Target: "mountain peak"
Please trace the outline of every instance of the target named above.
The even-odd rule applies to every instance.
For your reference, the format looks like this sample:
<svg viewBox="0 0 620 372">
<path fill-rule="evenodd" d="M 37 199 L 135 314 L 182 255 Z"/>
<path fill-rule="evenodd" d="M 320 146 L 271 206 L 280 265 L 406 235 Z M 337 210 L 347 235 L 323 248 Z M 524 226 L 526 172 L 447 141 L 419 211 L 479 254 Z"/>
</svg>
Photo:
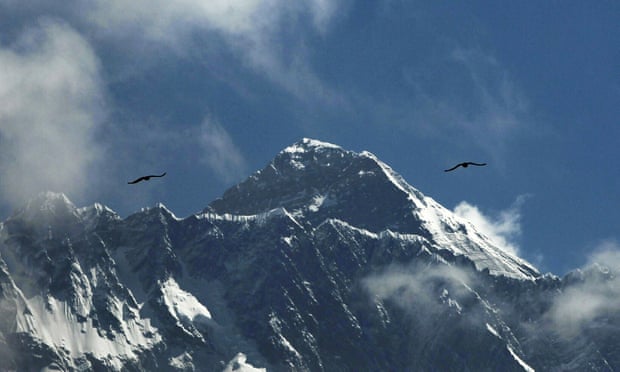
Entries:
<svg viewBox="0 0 620 372">
<path fill-rule="evenodd" d="M 46 208 L 53 209 L 57 206 L 62 205 L 70 206 L 75 207 L 75 206 L 65 194 L 61 192 L 46 191 L 40 193 L 33 199 L 32 199 L 34 203 L 40 203 L 42 207 Z"/>
<path fill-rule="evenodd" d="M 257 172 L 241 183 L 225 192 L 222 198 L 211 203 L 208 209 L 217 213 L 252 215 L 263 213 L 275 208 L 282 207 L 294 213 L 316 212 L 320 210 L 329 211 L 332 215 L 319 214 L 318 222 L 327 217 L 343 218 L 350 213 L 356 216 L 371 214 L 381 217 L 381 211 L 391 213 L 402 208 L 417 190 L 410 186 L 388 166 L 366 151 L 359 153 L 343 149 L 339 146 L 329 143 L 307 138 L 303 139 L 285 148 L 263 169 Z M 378 196 L 392 195 L 389 199 L 394 202 L 381 205 L 375 201 Z M 385 228 L 382 222 L 377 225 L 369 225 L 362 223 L 362 227 L 374 230 Z"/>
<path fill-rule="evenodd" d="M 71 215 L 75 213 L 76 207 L 64 193 L 47 191 L 40 193 L 35 197 L 26 202 L 22 207 L 17 210 L 13 217 L 21 218 L 29 220 L 37 220 L 41 217 L 49 217 Z"/>
<path fill-rule="evenodd" d="M 297 215 L 302 214 L 309 220 L 319 223 L 328 218 L 345 220 L 370 231 L 378 232 L 387 229 L 407 233 L 418 233 L 419 221 L 413 211 L 426 206 L 427 198 L 420 192 L 405 181 L 399 174 L 369 151 L 355 152 L 330 143 L 308 138 L 304 138 L 285 148 L 264 168 L 251 175 L 248 179 L 226 191 L 223 196 L 210 204 L 207 210 L 211 212 L 244 215 L 254 215 L 264 213 L 275 208 L 283 208 Z"/>
<path fill-rule="evenodd" d="M 389 230 L 397 233 L 418 235 L 456 256 L 468 256 L 480 270 L 487 268 L 492 274 L 503 275 L 530 280 L 539 275 L 538 271 L 527 262 L 504 251 L 481 233 L 469 222 L 459 217 L 410 185 L 392 168 L 367 151 L 353 152 L 332 144 L 305 138 L 280 152 L 266 167 L 225 192 L 223 196 L 210 204 L 207 210 L 219 214 L 244 215 L 258 215 L 277 208 L 284 208 L 299 221 L 313 228 L 330 219 L 341 220 L 352 226 L 377 234 Z"/>
<path fill-rule="evenodd" d="M 335 158 L 349 157 L 355 153 L 345 150 L 339 146 L 330 143 L 308 138 L 303 139 L 283 149 L 274 159 L 270 165 L 280 172 L 294 172 L 302 170 L 308 167 L 313 168 L 317 166 L 331 166 L 330 159 Z"/>
<path fill-rule="evenodd" d="M 314 151 L 324 149 L 339 149 L 344 151 L 340 146 L 327 142 L 309 138 L 305 137 L 299 141 L 285 148 L 282 152 L 285 153 L 292 153 L 301 152 Z"/>
</svg>

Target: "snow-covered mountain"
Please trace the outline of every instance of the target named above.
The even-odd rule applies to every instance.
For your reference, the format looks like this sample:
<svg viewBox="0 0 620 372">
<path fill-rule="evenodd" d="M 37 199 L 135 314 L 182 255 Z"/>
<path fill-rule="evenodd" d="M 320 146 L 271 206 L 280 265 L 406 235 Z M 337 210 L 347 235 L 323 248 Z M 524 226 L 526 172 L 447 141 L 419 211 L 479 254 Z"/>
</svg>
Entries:
<svg viewBox="0 0 620 372">
<path fill-rule="evenodd" d="M 502 250 L 473 226 L 405 182 L 397 173 L 369 152 L 355 153 L 321 141 L 304 139 L 280 152 L 269 164 L 207 206 L 201 213 L 180 219 L 161 204 L 123 219 L 102 204 L 77 209 L 63 194 L 45 193 L 30 201 L 0 225 L 0 370 L 203 371 L 277 371 L 556 370 L 612 370 L 620 368 L 620 310 L 607 309 L 566 322 L 566 295 L 588 291 L 592 282 L 605 286 L 617 284 L 614 271 L 601 265 L 560 278 L 541 274 L 531 264 Z"/>
</svg>

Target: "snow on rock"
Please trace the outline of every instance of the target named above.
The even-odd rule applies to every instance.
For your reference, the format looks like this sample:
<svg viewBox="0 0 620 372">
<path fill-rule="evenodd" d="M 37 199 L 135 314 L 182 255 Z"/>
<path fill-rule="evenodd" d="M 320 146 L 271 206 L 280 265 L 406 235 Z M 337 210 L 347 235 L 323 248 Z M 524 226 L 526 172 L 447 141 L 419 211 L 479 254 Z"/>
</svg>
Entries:
<svg viewBox="0 0 620 372">
<path fill-rule="evenodd" d="M 330 143 L 314 139 L 307 138 L 303 138 L 301 141 L 285 148 L 282 152 L 294 154 L 295 153 L 304 153 L 310 151 L 315 151 L 318 149 L 338 149 L 343 150 L 340 146 Z"/>
<path fill-rule="evenodd" d="M 255 367 L 247 362 L 247 356 L 242 353 L 238 353 L 225 367 L 222 372 L 267 372 L 266 368 L 259 368 Z"/>
<path fill-rule="evenodd" d="M 373 154 L 367 151 L 363 151 L 358 155 L 362 157 L 368 158 L 374 161 L 388 179 L 400 190 L 404 193 L 408 195 L 409 199 L 414 202 L 417 202 L 419 207 L 424 206 L 423 199 L 423 195 L 416 189 L 407 183 L 401 175 L 396 172 L 388 165 L 380 160 Z M 419 205 L 419 201 L 422 201 L 422 205 Z"/>
<path fill-rule="evenodd" d="M 431 233 L 436 244 L 443 249 L 448 249 L 456 255 L 464 255 L 471 259 L 479 270 L 488 269 L 492 275 L 502 275 L 518 279 L 533 280 L 540 276 L 538 270 L 526 261 L 498 247 L 489 238 L 478 232 L 473 224 L 448 210 L 429 197 L 424 197 L 426 208 L 421 208 L 416 211 L 425 229 Z"/>
<path fill-rule="evenodd" d="M 175 357 L 171 357 L 169 360 L 169 365 L 174 368 L 178 370 L 185 370 L 183 371 L 191 370 L 195 370 L 195 367 L 193 363 L 193 358 L 188 352 L 184 352 L 179 355 Z"/>
<path fill-rule="evenodd" d="M 488 323 L 486 323 L 486 327 L 488 331 L 496 337 L 501 339 L 502 338 L 496 329 Z"/>
<path fill-rule="evenodd" d="M 326 142 L 305 138 L 280 152 L 270 164 L 224 194 L 222 198 L 213 202 L 208 210 L 224 216 L 231 215 L 238 219 L 243 215 L 261 215 L 275 208 L 282 208 L 289 211 L 305 227 L 307 222 L 315 227 L 329 219 L 339 219 L 351 225 L 375 233 L 389 230 L 400 233 L 424 236 L 432 243 L 435 251 L 449 251 L 454 256 L 464 256 L 471 260 L 479 271 L 487 269 L 493 276 L 501 275 L 526 280 L 534 280 L 541 275 L 534 267 L 525 261 L 503 250 L 482 234 L 469 222 L 459 217 L 406 182 L 404 178 L 368 150 L 357 153 Z"/>
<path fill-rule="evenodd" d="M 437 245 L 443 249 L 448 249 L 456 255 L 465 255 L 471 259 L 479 270 L 488 269 L 492 275 L 503 275 L 520 279 L 533 280 L 540 275 L 533 266 L 524 260 L 505 251 L 498 247 L 485 236 L 478 232 L 473 224 L 457 216 L 452 212 L 442 206 L 433 199 L 425 195 L 410 185 L 396 172 L 369 152 L 365 151 L 359 155 L 373 159 L 388 179 L 403 193 L 412 204 L 412 210 L 427 231 L 431 233 Z"/>
<path fill-rule="evenodd" d="M 160 339 L 157 335 L 157 330 L 151 326 L 149 319 L 126 319 L 122 324 L 122 330 L 113 336 L 101 332 L 90 318 L 79 319 L 66 302 L 59 301 L 53 297 L 44 298 L 40 296 L 36 296 L 27 300 L 27 311 L 18 313 L 16 332 L 26 332 L 48 345 L 53 345 L 68 352 L 71 357 L 76 358 L 80 357 L 86 353 L 90 353 L 101 360 L 106 361 L 109 367 L 115 370 L 122 370 L 124 360 L 137 358 L 136 352 L 153 347 Z M 118 312 L 122 312 L 122 304 L 119 302 L 114 305 Z"/>
<path fill-rule="evenodd" d="M 312 199 L 312 203 L 308 206 L 308 210 L 312 212 L 318 212 L 321 207 L 328 207 L 337 204 L 335 200 L 331 199 L 329 195 L 317 194 L 319 195 L 315 195 Z"/>
<path fill-rule="evenodd" d="M 187 324 L 188 323 L 193 325 L 202 324 L 207 325 L 212 324 L 212 316 L 208 309 L 190 293 L 185 291 L 179 287 L 178 283 L 170 276 L 161 286 L 164 302 L 172 316 L 183 324 Z"/>
<path fill-rule="evenodd" d="M 307 138 L 303 138 L 301 141 L 285 148 L 280 154 L 285 154 L 290 157 L 289 164 L 295 169 L 300 170 L 304 170 L 306 167 L 304 158 L 303 158 L 306 153 L 313 151 L 321 151 L 324 149 L 338 149 L 342 150 L 339 146 L 329 143 L 311 139 Z M 278 170 L 274 168 L 276 171 Z"/>
<path fill-rule="evenodd" d="M 535 372 L 535 369 L 530 366 L 517 355 L 510 345 L 507 345 L 507 348 L 510 353 L 513 357 L 523 369 L 524 371 L 529 372 Z"/>
<path fill-rule="evenodd" d="M 278 341 L 282 347 L 284 347 L 291 354 L 298 359 L 302 359 L 301 355 L 285 336 L 283 335 L 281 321 L 274 313 L 270 314 L 269 324 L 273 331 L 278 337 Z"/>
<path fill-rule="evenodd" d="M 168 215 L 175 220 L 178 221 L 182 220 L 182 219 L 178 217 L 168 208 L 162 203 L 156 203 L 155 207 L 153 208 L 162 210 L 164 213 Z"/>
</svg>

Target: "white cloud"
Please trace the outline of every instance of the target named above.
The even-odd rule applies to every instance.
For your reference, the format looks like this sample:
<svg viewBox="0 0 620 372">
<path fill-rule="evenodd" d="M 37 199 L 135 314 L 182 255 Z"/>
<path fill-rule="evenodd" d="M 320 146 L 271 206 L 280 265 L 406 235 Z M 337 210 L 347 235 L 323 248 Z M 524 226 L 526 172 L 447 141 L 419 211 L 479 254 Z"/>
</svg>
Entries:
<svg viewBox="0 0 620 372">
<path fill-rule="evenodd" d="M 49 190 L 66 192 L 71 196 L 82 196 L 91 190 L 101 170 L 96 168 L 103 150 L 95 139 L 103 114 L 103 95 L 99 72 L 99 61 L 88 43 L 76 32 L 65 24 L 48 20 L 26 30 L 17 41 L 9 46 L 0 46 L 0 140 L 0 194 L 4 202 L 13 205 L 33 196 L 40 191 Z"/>
<path fill-rule="evenodd" d="M 405 310 L 412 310 L 416 307 L 432 308 L 441 305 L 441 299 L 438 295 L 436 283 L 441 282 L 450 292 L 452 297 L 458 299 L 471 294 L 469 288 L 472 284 L 473 278 L 464 270 L 454 266 L 442 264 L 427 266 L 420 264 L 413 263 L 408 266 L 392 266 L 380 273 L 369 276 L 363 280 L 363 285 L 370 294 L 381 300 L 391 300 Z"/>
<path fill-rule="evenodd" d="M 318 77 L 311 66 L 305 40 L 309 34 L 326 34 L 334 20 L 349 0 L 247 0 L 239 1 L 217 0 L 180 0 L 176 1 L 156 0 L 96 0 L 86 3 L 76 0 L 50 5 L 41 0 L 32 0 L 34 4 L 8 0 L 0 0 L 0 7 L 4 7 L 6 12 L 33 18 L 52 15 L 66 20 L 101 45 L 132 52 L 119 54 L 124 58 L 137 60 L 140 64 L 130 63 L 125 68 L 138 65 L 141 70 L 161 57 L 161 45 L 171 53 L 198 59 L 208 59 L 219 54 L 226 56 L 234 55 L 241 64 L 265 77 L 298 98 L 328 101 L 336 99 L 336 93 Z"/>
<path fill-rule="evenodd" d="M 460 202 L 454 209 L 454 213 L 463 218 L 469 221 L 482 233 L 491 239 L 497 246 L 510 253 L 518 256 L 520 251 L 517 243 L 517 239 L 521 233 L 521 207 L 527 196 L 521 195 L 516 200 L 508 209 L 501 211 L 494 216 L 490 216 L 485 214 L 476 206 L 464 201 Z"/>
<path fill-rule="evenodd" d="M 433 328 L 437 319 L 438 314 L 444 314 L 441 319 L 451 319 L 457 322 L 459 326 L 465 326 L 480 330 L 487 316 L 484 307 L 480 307 L 479 297 L 472 289 L 478 284 L 475 276 L 466 269 L 447 264 L 439 263 L 433 264 L 413 261 L 407 265 L 392 265 L 377 273 L 370 275 L 362 280 L 363 287 L 378 306 L 384 307 L 385 303 L 395 306 L 410 316 L 410 320 L 414 323 L 420 335 L 434 335 L 437 330 Z"/>
<path fill-rule="evenodd" d="M 200 128 L 199 142 L 203 156 L 203 160 L 221 177 L 227 182 L 236 181 L 245 174 L 246 162 L 243 156 L 234 143 L 227 131 L 213 119 L 205 119 Z"/>
<path fill-rule="evenodd" d="M 136 38 L 164 45 L 183 54 L 189 49 L 199 48 L 216 49 L 220 40 L 238 56 L 240 61 L 248 67 L 260 73 L 289 92 L 300 98 L 328 98 L 334 95 L 316 75 L 310 66 L 302 37 L 307 31 L 322 33 L 326 32 L 342 1 L 314 0 L 297 1 L 277 0 L 250 0 L 233 2 L 225 0 L 183 0 L 177 1 L 155 0 L 139 0 L 128 2 L 120 0 L 97 0 L 88 18 L 103 34 L 121 39 Z M 192 44 L 190 40 L 199 40 L 199 34 L 216 36 L 203 43 Z"/>
<path fill-rule="evenodd" d="M 90 18 L 101 30 L 111 33 L 123 33 L 129 30 L 138 30 L 142 32 L 140 36 L 153 41 L 170 43 L 177 42 L 193 29 L 213 30 L 232 37 L 263 33 L 275 19 L 280 11 L 277 1 L 250 0 L 237 2 L 232 2 L 224 0 L 202 1 L 198 0 L 182 0 L 173 2 L 162 0 L 138 0 L 130 2 L 118 0 L 110 1 L 95 1 Z"/>
<path fill-rule="evenodd" d="M 587 266 L 600 265 L 604 265 L 614 270 L 614 272 L 620 272 L 620 244 L 617 240 L 613 239 L 606 239 L 599 243 L 593 251 L 593 253 L 588 257 L 587 262 Z"/>
<path fill-rule="evenodd" d="M 311 25 L 320 32 L 325 31 L 340 5 L 341 1 L 309 0 L 293 2 L 282 0 L 249 0 L 232 2 L 227 0 L 181 0 L 172 2 L 163 0 L 138 0 L 130 2 L 119 0 L 96 0 L 89 18 L 104 31 L 113 32 L 123 32 L 129 29 L 144 31 L 142 36 L 157 42 L 177 42 L 194 30 L 216 31 L 224 36 L 259 45 L 265 43 L 286 22 L 291 27 L 305 17 L 312 19 Z"/>
<path fill-rule="evenodd" d="M 608 240 L 601 243 L 588 259 L 587 265 L 582 269 L 570 274 L 576 281 L 568 284 L 554 300 L 550 309 L 545 316 L 549 320 L 553 330 L 563 337 L 570 338 L 580 334 L 584 328 L 592 325 L 595 320 L 608 314 L 616 313 L 620 307 L 620 244 L 614 240 Z"/>
</svg>

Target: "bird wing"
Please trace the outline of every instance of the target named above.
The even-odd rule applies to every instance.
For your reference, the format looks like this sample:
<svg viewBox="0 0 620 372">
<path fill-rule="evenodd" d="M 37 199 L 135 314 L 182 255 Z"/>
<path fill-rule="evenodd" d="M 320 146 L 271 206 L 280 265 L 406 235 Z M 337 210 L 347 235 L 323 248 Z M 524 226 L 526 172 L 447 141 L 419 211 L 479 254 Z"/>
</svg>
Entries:
<svg viewBox="0 0 620 372">
<path fill-rule="evenodd" d="M 453 167 L 449 169 L 443 170 L 446 172 L 452 171 L 457 168 L 461 166 L 463 164 L 460 164 L 456 165 Z"/>
<path fill-rule="evenodd" d="M 140 177 L 132 181 L 128 182 L 128 184 L 134 184 L 139 182 L 145 179 L 145 177 Z"/>
<path fill-rule="evenodd" d="M 166 175 L 166 172 L 162 173 L 164 174 L 158 175 L 149 175 L 149 177 L 162 177 Z"/>
<path fill-rule="evenodd" d="M 479 166 L 484 166 L 488 164 L 484 163 L 480 163 L 470 162 L 467 164 Z"/>
</svg>

